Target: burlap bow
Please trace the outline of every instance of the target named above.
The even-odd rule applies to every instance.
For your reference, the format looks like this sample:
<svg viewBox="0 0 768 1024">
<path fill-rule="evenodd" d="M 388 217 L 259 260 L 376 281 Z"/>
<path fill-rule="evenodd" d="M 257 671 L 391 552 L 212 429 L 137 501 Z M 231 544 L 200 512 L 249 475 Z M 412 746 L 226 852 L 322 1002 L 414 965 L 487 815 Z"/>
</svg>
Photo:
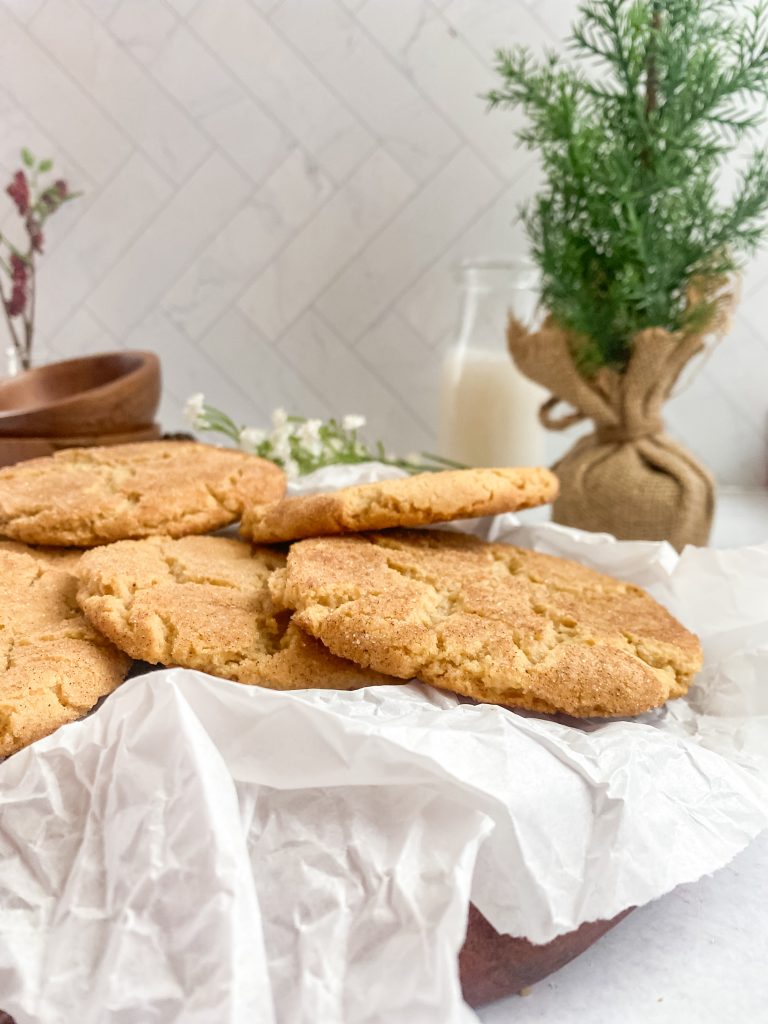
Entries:
<svg viewBox="0 0 768 1024">
<path fill-rule="evenodd" d="M 584 377 L 575 366 L 569 334 L 548 317 L 541 329 L 531 334 L 516 320 L 510 317 L 507 342 L 514 361 L 524 374 L 553 392 L 540 411 L 540 419 L 549 429 L 560 430 L 586 419 L 593 420 L 595 431 L 582 439 L 553 467 L 561 482 L 561 493 L 554 507 L 554 519 L 561 523 L 595 531 L 606 531 L 624 539 L 667 539 L 678 549 L 689 543 L 702 545 L 707 543 L 714 509 L 714 482 L 711 474 L 684 449 L 665 434 L 660 410 L 688 360 L 705 346 L 702 334 L 672 333 L 660 328 L 645 329 L 634 338 L 632 359 L 623 373 L 604 367 L 591 377 Z M 721 304 L 706 326 L 708 330 L 725 328 Z M 558 416 L 555 409 L 563 401 L 575 411 Z"/>
</svg>

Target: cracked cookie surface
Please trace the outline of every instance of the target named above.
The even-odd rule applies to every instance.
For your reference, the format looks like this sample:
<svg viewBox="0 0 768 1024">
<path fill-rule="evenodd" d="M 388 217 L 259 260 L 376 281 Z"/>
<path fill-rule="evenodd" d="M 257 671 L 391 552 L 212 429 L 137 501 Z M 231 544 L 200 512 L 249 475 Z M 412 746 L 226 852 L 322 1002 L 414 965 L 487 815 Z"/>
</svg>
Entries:
<svg viewBox="0 0 768 1024">
<path fill-rule="evenodd" d="M 241 524 L 241 533 L 256 542 L 267 543 L 396 527 L 411 527 L 515 511 L 546 503 L 557 497 L 558 481 L 547 468 L 517 468 L 452 470 L 420 474 L 406 478 L 352 486 L 333 492 L 290 497 L 273 503 L 246 507 Z"/>
<path fill-rule="evenodd" d="M 9 552 L 19 554 L 25 554 L 35 559 L 60 569 L 76 574 L 76 567 L 82 554 L 82 550 L 74 548 L 46 547 L 35 547 L 17 541 L 7 540 L 0 538 L 0 552 Z"/>
<path fill-rule="evenodd" d="M 277 689 L 323 688 L 350 689 L 382 682 L 396 682 L 337 657 L 291 622 L 290 613 L 276 609 L 268 585 L 269 576 L 286 562 L 280 550 L 253 547 L 241 541 L 220 537 L 154 538 L 138 541 L 125 541 L 84 553 L 78 568 L 81 585 L 76 598 L 88 619 L 120 648 L 136 658 L 152 663 L 197 669 L 243 683 L 258 684 Z"/>
<path fill-rule="evenodd" d="M 276 603 L 295 610 L 294 620 L 337 655 L 400 678 L 414 678 L 483 701 L 581 717 L 636 715 L 684 693 L 703 662 L 699 640 L 642 589 L 595 572 L 577 563 L 502 544 L 489 544 L 461 533 L 395 530 L 384 533 L 302 540 L 291 547 L 285 569 L 272 576 L 271 587 Z"/>
<path fill-rule="evenodd" d="M 4 757 L 87 713 L 101 697 L 115 689 L 125 677 L 132 662 L 88 623 L 76 604 L 77 579 L 65 570 L 24 553 L 0 549 L 0 570 L 4 591 L 0 607 L 0 757 Z"/>
<path fill-rule="evenodd" d="M 31 544 L 90 547 L 122 539 L 156 535 L 183 536 L 216 530 L 239 519 L 244 507 L 279 498 L 285 490 L 285 475 L 273 463 L 233 450 L 185 441 L 157 442 L 64 450 L 47 457 L 28 461 L 0 470 L 0 535 Z"/>
</svg>

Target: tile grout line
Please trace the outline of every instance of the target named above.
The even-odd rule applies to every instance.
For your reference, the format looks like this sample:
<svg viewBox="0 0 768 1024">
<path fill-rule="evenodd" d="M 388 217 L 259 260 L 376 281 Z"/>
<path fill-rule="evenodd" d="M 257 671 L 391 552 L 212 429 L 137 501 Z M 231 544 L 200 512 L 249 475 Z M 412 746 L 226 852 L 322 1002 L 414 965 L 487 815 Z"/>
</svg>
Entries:
<svg viewBox="0 0 768 1024">
<path fill-rule="evenodd" d="M 416 280 L 416 282 L 412 281 L 395 293 L 388 301 L 388 309 L 394 310 L 397 302 L 414 284 L 423 279 L 427 271 L 425 269 Z M 432 257 L 433 261 L 439 260 L 448 253 L 462 233 L 465 227 L 466 221 L 457 232 L 453 234 L 447 244 Z M 491 199 L 485 204 L 477 209 L 471 216 L 475 217 L 483 214 L 492 206 L 504 189 L 502 185 Z M 350 340 L 350 347 L 356 348 L 365 335 L 372 328 L 372 323 L 366 326 L 356 338 Z M 415 332 L 420 333 L 406 318 L 405 322 L 409 324 Z M 430 344 L 429 348 L 434 349 Z"/>
<path fill-rule="evenodd" d="M 302 62 L 314 77 L 318 78 L 343 107 L 373 138 L 377 147 L 383 149 L 408 177 L 416 184 L 420 183 L 409 168 L 405 167 L 397 157 L 390 152 L 385 140 L 378 131 L 374 132 L 369 126 L 363 125 L 358 114 L 348 103 L 342 94 L 315 68 L 278 25 L 273 21 L 273 15 L 284 6 L 283 0 L 278 0 L 277 6 L 266 16 L 273 30 L 283 42 Z M 400 76 L 405 78 L 444 126 L 450 130 L 460 140 L 461 136 L 433 103 L 424 96 L 400 69 Z M 364 37 L 369 38 L 365 28 L 358 20 L 355 14 L 340 6 L 338 0 L 330 0 L 338 10 L 349 17 Z"/>
<path fill-rule="evenodd" d="M 24 33 L 33 44 L 40 48 L 79 94 L 84 97 L 88 104 L 98 111 L 105 121 L 109 123 L 127 144 L 130 151 L 133 152 L 140 149 L 157 173 L 163 177 L 171 187 L 176 187 L 177 183 L 161 168 L 157 166 L 152 156 L 144 151 L 142 146 L 126 133 L 119 123 L 101 104 L 97 104 L 95 101 L 72 75 L 54 52 L 38 38 L 33 29 L 33 24 L 37 16 L 37 13 L 31 20 L 28 27 L 23 29 Z M 73 0 L 80 6 L 79 0 Z"/>
<path fill-rule="evenodd" d="M 411 289 L 423 282 L 430 272 L 436 269 L 434 264 L 446 256 L 459 239 L 464 229 L 463 226 L 461 231 L 452 237 L 448 244 L 436 254 L 432 264 L 421 272 L 418 277 L 397 293 L 391 300 L 393 311 L 397 302 Z M 530 167 L 524 167 L 516 177 L 502 185 L 488 203 L 478 209 L 472 216 L 476 218 L 485 214 L 494 204 L 508 187 L 514 185 Z M 350 342 L 354 348 L 362 339 L 367 331 L 371 329 L 372 323 L 356 338 Z M 416 333 L 420 333 L 412 322 L 397 310 L 404 320 Z M 440 339 L 430 343 L 425 337 L 425 342 L 433 351 L 439 345 Z"/>
<path fill-rule="evenodd" d="M 398 404 L 403 405 L 402 397 L 395 391 L 390 382 L 381 377 L 378 372 L 370 363 L 364 355 L 355 349 L 355 355 L 388 394 L 396 400 Z M 327 320 L 320 311 L 315 310 L 314 314 L 339 343 L 342 347 L 347 348 L 333 326 Z M 407 409 L 411 415 L 425 430 L 430 435 L 434 433 L 434 429 L 408 404 Z"/>
<path fill-rule="evenodd" d="M 357 167 L 361 166 L 375 149 L 375 145 L 371 147 L 355 166 L 338 180 L 322 167 L 317 155 L 311 150 L 290 130 L 283 124 L 275 119 L 272 113 L 251 87 L 235 70 L 224 63 L 222 59 L 199 32 L 196 27 L 185 20 L 185 24 L 190 32 L 222 70 L 237 81 L 262 111 L 268 119 L 272 120 L 277 128 L 288 134 L 295 147 L 305 154 L 309 162 L 318 165 L 333 183 L 336 188 L 345 183 Z M 250 8 L 257 14 L 256 10 L 249 4 Z M 317 74 L 312 76 L 317 79 Z"/>
<path fill-rule="evenodd" d="M 297 375 L 307 388 L 318 400 L 323 407 L 328 410 L 327 400 L 318 392 L 310 379 L 306 377 L 300 367 L 296 367 L 286 359 L 285 354 L 274 345 L 269 342 L 247 316 L 235 307 L 230 306 L 216 317 L 206 334 L 210 334 L 219 329 L 220 324 L 228 314 L 239 313 L 252 330 L 256 331 L 268 343 L 273 354 L 279 361 L 286 371 Z M 196 351 L 205 354 L 205 349 L 201 349 L 200 344 L 195 342 L 187 333 L 183 326 L 179 326 L 179 330 L 185 336 Z M 209 362 L 213 361 L 209 357 Z"/>
<path fill-rule="evenodd" d="M 120 262 L 146 232 L 149 223 L 167 208 L 170 200 L 166 199 L 163 203 L 155 207 L 147 221 L 138 227 L 135 233 L 131 235 L 119 251 L 115 259 L 111 262 L 102 275 L 89 289 L 90 294 L 96 291 L 104 282 Z M 201 169 L 214 154 L 207 153 L 189 178 L 194 178 Z M 180 190 L 175 190 L 171 186 L 171 197 L 177 196 L 181 194 Z M 61 329 L 61 320 L 56 327 L 57 334 Z M 135 321 L 128 328 L 129 332 L 138 321 Z M 199 258 L 199 251 L 194 258 Z M 144 156 L 143 151 L 139 156 Z M 149 160 L 148 163 L 153 166 Z"/>
<path fill-rule="evenodd" d="M 462 151 L 463 147 L 459 145 L 456 150 L 451 153 L 444 164 L 440 166 L 422 183 L 415 188 L 404 202 L 399 205 L 386 219 L 349 257 L 327 282 L 322 286 L 322 290 L 315 295 L 288 323 L 284 325 L 272 341 L 278 346 L 284 336 L 305 313 L 315 305 L 338 280 L 358 256 L 362 249 L 373 243 L 396 219 L 434 180 L 457 155 Z M 248 289 L 247 287 L 237 301 L 238 308 L 243 308 L 239 305 L 240 299 Z M 250 314 L 243 310 L 246 316 L 251 320 Z M 387 152 L 384 150 L 376 150 L 375 152 Z M 249 288 L 256 282 L 251 281 Z M 296 237 L 292 236 L 291 241 Z"/>
<path fill-rule="evenodd" d="M 448 120 L 432 98 L 426 93 L 408 70 L 404 64 L 398 63 L 393 54 L 389 51 L 357 16 L 366 7 L 365 2 L 353 16 L 360 26 L 362 32 L 391 65 L 409 80 L 413 87 L 427 104 L 435 110 L 456 133 L 458 137 L 465 146 L 471 150 L 499 182 L 504 180 L 499 171 L 488 159 L 485 153 L 478 150 L 474 143 L 468 138 L 462 128 L 456 125 L 454 121 Z M 434 17 L 443 22 L 447 28 L 451 28 L 442 11 L 430 4 Z M 476 56 L 473 50 L 467 45 L 469 52 Z M 427 24 L 422 20 L 419 25 Z"/>
<path fill-rule="evenodd" d="M 199 117 L 193 117 L 190 113 L 157 76 L 155 71 L 151 65 L 144 65 L 135 58 L 123 41 L 115 37 L 110 36 L 115 44 L 132 63 L 137 71 L 149 78 L 156 87 L 185 119 L 191 123 L 210 145 L 209 155 L 213 152 L 219 153 L 236 173 L 246 176 L 255 188 L 264 183 L 277 168 L 284 157 L 258 180 L 251 177 L 247 170 L 239 164 L 200 121 Z M 184 20 L 177 19 L 176 25 L 164 42 L 169 42 L 174 33 L 183 26 L 196 40 L 201 41 Z M 286 142 L 293 142 L 292 136 L 273 118 L 264 114 L 277 129 Z M 236 87 L 239 81 L 230 71 L 227 76 Z M 82 0 L 74 0 L 83 8 Z M 223 73 L 227 73 L 223 66 L 219 66 Z M 187 180 L 194 172 L 187 174 Z M 203 162 L 194 169 L 199 169 Z M 180 184 L 176 184 L 177 190 Z M 141 148 L 138 144 L 136 148 Z"/>
<path fill-rule="evenodd" d="M 347 184 L 360 169 L 378 150 L 374 150 L 359 164 L 352 168 L 343 181 L 339 183 L 338 187 L 334 187 L 326 199 L 316 208 L 307 217 L 286 239 L 272 255 L 269 262 L 273 264 L 295 239 L 300 232 L 305 227 L 327 207 L 340 192 L 342 186 Z M 246 293 L 263 274 L 261 270 L 255 279 L 250 279 L 247 283 L 233 298 L 230 307 L 239 309 L 250 323 L 259 329 L 252 319 L 242 308 L 240 302 Z M 268 338 L 270 344 L 275 345 L 285 332 L 284 330 L 274 338 Z"/>
</svg>

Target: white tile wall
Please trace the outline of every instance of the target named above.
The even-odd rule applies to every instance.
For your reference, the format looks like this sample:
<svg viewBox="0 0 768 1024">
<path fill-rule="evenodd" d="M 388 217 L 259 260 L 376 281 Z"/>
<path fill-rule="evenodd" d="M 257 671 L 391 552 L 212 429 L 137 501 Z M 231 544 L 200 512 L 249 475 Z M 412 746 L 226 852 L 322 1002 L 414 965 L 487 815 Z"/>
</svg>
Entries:
<svg viewBox="0 0 768 1024">
<path fill-rule="evenodd" d="M 434 446 L 438 365 L 456 323 L 457 297 L 453 269 L 463 257 L 522 254 L 526 245 L 515 211 L 537 183 L 536 161 L 513 143 L 514 116 L 487 113 L 480 95 L 492 82 L 492 48 L 523 41 L 536 50 L 557 44 L 572 18 L 573 0 L 0 0 L 0 172 L 5 178 L 17 165 L 21 145 L 56 157 L 58 169 L 86 195 L 51 222 L 41 277 L 39 360 L 122 346 L 152 347 L 162 356 L 167 383 L 161 414 L 168 429 L 181 427 L 180 409 L 189 392 L 200 390 L 243 422 L 261 423 L 277 403 L 311 415 L 365 411 L 374 434 L 401 451 Z M 768 342 L 763 305 L 768 296 L 768 251 L 749 266 L 733 331 L 668 408 L 669 428 L 730 483 L 765 482 L 768 427 Z M 0 202 L 0 226 L 13 222 L 8 203 Z M 553 455 L 568 441 L 552 437 Z"/>
</svg>

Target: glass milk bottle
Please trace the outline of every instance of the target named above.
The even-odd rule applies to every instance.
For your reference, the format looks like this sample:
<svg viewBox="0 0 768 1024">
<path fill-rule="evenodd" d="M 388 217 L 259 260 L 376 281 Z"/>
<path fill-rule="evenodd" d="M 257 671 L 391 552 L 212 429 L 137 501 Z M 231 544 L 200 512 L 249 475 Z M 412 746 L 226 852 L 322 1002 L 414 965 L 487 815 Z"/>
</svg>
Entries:
<svg viewBox="0 0 768 1024">
<path fill-rule="evenodd" d="M 527 325 L 535 324 L 538 301 L 538 275 L 534 266 L 528 262 L 474 261 L 462 264 L 459 272 L 463 293 L 461 323 L 457 340 L 447 354 L 443 366 L 441 386 L 439 438 L 440 454 L 470 466 L 493 467 L 539 465 L 545 464 L 545 430 L 538 421 L 538 409 L 548 396 L 546 391 L 519 372 L 506 348 L 506 324 L 510 313 Z"/>
</svg>

